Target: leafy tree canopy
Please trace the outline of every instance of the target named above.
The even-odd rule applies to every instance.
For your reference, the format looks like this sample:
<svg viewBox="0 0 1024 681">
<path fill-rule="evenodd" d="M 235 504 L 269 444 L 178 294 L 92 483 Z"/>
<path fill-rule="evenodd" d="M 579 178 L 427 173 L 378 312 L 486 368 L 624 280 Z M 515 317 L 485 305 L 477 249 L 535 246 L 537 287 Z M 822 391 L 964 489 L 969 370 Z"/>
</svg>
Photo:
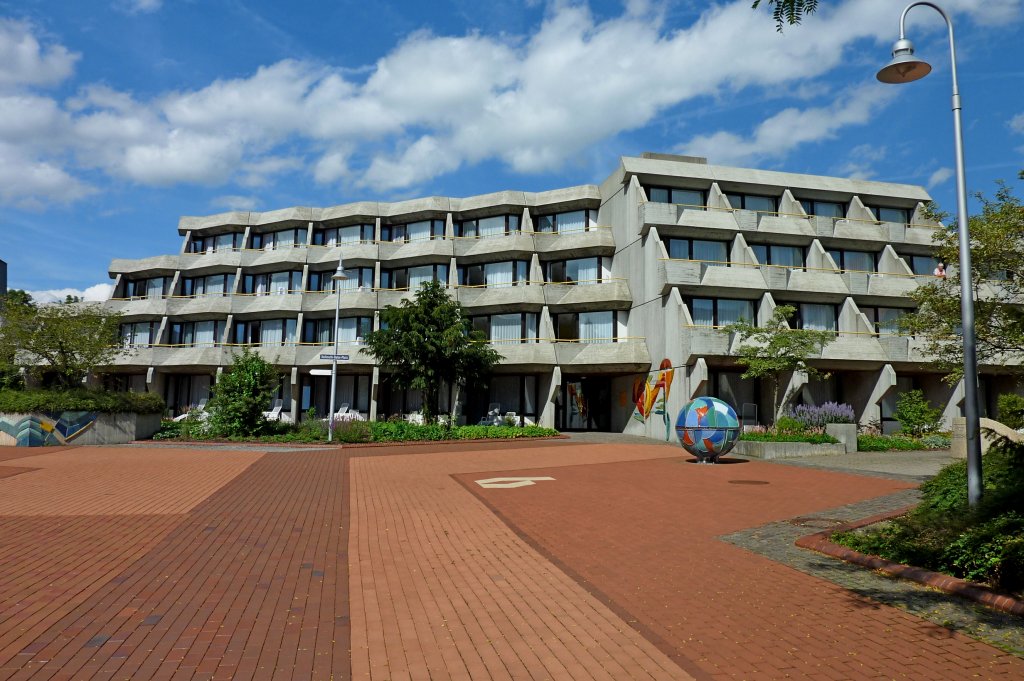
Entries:
<svg viewBox="0 0 1024 681">
<path fill-rule="evenodd" d="M 792 25 L 798 25 L 804 16 L 814 13 L 818 6 L 818 0 L 767 0 L 765 4 L 772 8 L 772 14 L 777 26 L 777 31 L 782 32 L 785 23 Z M 761 5 L 761 0 L 754 0 L 751 8 L 756 9 Z"/>
<path fill-rule="evenodd" d="M 279 379 L 276 368 L 246 346 L 242 352 L 234 355 L 230 370 L 223 373 L 216 385 L 215 393 L 208 406 L 210 429 L 216 436 L 242 436 L 261 435 L 269 426 L 263 414 L 268 408 Z"/>
<path fill-rule="evenodd" d="M 382 328 L 366 336 L 367 351 L 400 388 L 421 390 L 423 395 L 423 416 L 429 422 L 437 414 L 442 384 L 460 387 L 473 384 L 485 379 L 502 356 L 488 345 L 483 334 L 472 329 L 461 305 L 451 297 L 439 282 L 431 281 L 423 284 L 412 299 L 403 300 L 400 306 L 387 306 L 380 314 Z"/>
<path fill-rule="evenodd" d="M 118 356 L 129 352 L 119 344 L 120 314 L 109 310 L 100 304 L 73 304 L 35 305 L 27 294 L 15 291 L 7 296 L 0 310 L 0 364 L 6 361 L 10 367 L 24 368 L 27 372 L 40 378 L 51 378 L 59 388 L 69 388 L 79 385 L 88 372 L 97 367 L 108 365 Z"/>
<path fill-rule="evenodd" d="M 739 334 L 741 345 L 737 348 L 738 356 L 737 362 L 746 368 L 742 378 L 768 378 L 773 385 L 773 404 L 776 419 L 790 396 L 786 394 L 781 404 L 778 397 L 783 373 L 802 371 L 810 377 L 828 378 L 826 374 L 809 364 L 810 360 L 819 356 L 825 346 L 834 341 L 836 337 L 833 332 L 798 329 L 790 329 L 788 322 L 795 312 L 794 306 L 783 305 L 775 308 L 772 316 L 765 325 L 760 327 L 745 320 L 729 325 L 725 330 Z"/>
<path fill-rule="evenodd" d="M 1007 185 L 1001 183 L 993 199 L 978 194 L 982 207 L 981 214 L 968 218 L 972 264 L 971 283 L 975 300 L 975 329 L 979 364 L 1003 364 L 1008 359 L 1021 357 L 1024 352 L 1024 274 L 1024 206 Z M 923 351 L 948 372 L 948 380 L 955 382 L 962 378 L 961 291 L 958 232 L 955 222 L 950 226 L 937 228 L 933 237 L 937 257 L 947 265 L 947 276 L 921 285 L 910 295 L 918 307 L 916 314 L 904 316 L 900 321 L 901 329 L 924 340 Z M 941 219 L 946 215 L 933 211 L 934 218 Z"/>
</svg>

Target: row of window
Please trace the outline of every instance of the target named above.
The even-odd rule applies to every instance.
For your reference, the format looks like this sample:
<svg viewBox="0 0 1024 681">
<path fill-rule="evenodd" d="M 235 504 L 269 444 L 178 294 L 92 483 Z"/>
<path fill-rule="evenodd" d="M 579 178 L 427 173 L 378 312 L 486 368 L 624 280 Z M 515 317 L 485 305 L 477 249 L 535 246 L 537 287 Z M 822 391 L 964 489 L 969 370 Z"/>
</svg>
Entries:
<svg viewBox="0 0 1024 681">
<path fill-rule="evenodd" d="M 297 339 L 297 319 L 280 319 L 239 321 L 234 323 L 229 340 L 231 344 L 268 346 L 294 344 L 298 340 L 303 343 L 328 345 L 334 342 L 334 318 L 306 319 L 302 323 L 301 338 Z M 620 323 L 625 324 L 625 312 L 599 311 L 591 312 L 558 314 L 553 317 L 557 341 L 576 341 L 592 343 L 616 342 Z M 479 315 L 470 317 L 471 326 L 494 344 L 538 343 L 539 314 L 535 312 L 518 313 Z M 226 320 L 203 320 L 199 321 L 176 321 L 169 324 L 167 343 L 177 346 L 212 347 L 220 344 L 225 330 Z M 144 346 L 157 343 L 159 321 L 122 324 L 120 332 L 123 345 Z M 369 316 L 342 317 L 338 321 L 338 341 L 342 343 L 360 343 L 373 329 L 373 318 Z"/>
<path fill-rule="evenodd" d="M 707 204 L 707 194 L 705 190 L 645 185 L 644 188 L 649 201 L 657 203 L 672 203 L 697 208 L 705 208 Z M 780 196 L 763 195 L 733 192 L 725 192 L 730 208 L 766 213 L 778 213 Z M 805 214 L 831 218 L 845 218 L 847 211 L 847 204 L 813 199 L 798 199 Z M 910 209 L 897 207 L 874 205 L 866 205 L 878 221 L 908 224 L 913 213 Z"/>
<path fill-rule="evenodd" d="M 756 320 L 755 302 L 751 300 L 693 297 L 686 301 L 695 326 L 721 327 L 742 321 L 752 322 Z M 791 323 L 795 328 L 814 330 L 838 331 L 839 305 L 802 303 L 797 306 L 797 312 Z M 877 334 L 895 334 L 898 329 L 897 321 L 900 316 L 908 313 L 909 309 L 872 306 L 860 306 L 860 310 L 868 319 Z"/>
<path fill-rule="evenodd" d="M 239 232 L 210 236 L 192 236 L 186 249 L 190 253 L 206 253 L 246 248 L 272 250 L 306 245 L 307 228 L 300 227 L 270 232 L 250 234 L 248 246 L 243 245 L 244 233 Z M 548 233 L 571 233 L 582 232 L 597 226 L 597 209 L 584 209 L 553 214 L 535 215 L 535 232 Z M 511 234 L 521 231 L 521 216 L 517 214 L 506 214 L 489 217 L 455 222 L 456 237 L 478 238 Z M 443 238 L 445 234 L 445 220 L 431 219 L 396 225 L 382 225 L 379 240 L 383 242 L 410 242 Z M 376 225 L 364 223 L 340 227 L 315 228 L 312 235 L 312 245 L 327 246 L 375 241 Z"/>
</svg>

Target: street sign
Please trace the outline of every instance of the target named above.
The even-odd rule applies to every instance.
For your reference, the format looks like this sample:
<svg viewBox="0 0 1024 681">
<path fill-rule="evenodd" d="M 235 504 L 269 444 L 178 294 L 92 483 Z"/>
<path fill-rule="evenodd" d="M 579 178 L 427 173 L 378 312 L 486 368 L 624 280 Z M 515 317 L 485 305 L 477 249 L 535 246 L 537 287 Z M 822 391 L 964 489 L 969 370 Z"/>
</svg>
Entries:
<svg viewBox="0 0 1024 681">
<path fill-rule="evenodd" d="M 349 355 L 345 354 L 337 354 L 323 353 L 319 356 L 321 360 L 333 360 L 346 361 L 350 359 Z"/>
</svg>

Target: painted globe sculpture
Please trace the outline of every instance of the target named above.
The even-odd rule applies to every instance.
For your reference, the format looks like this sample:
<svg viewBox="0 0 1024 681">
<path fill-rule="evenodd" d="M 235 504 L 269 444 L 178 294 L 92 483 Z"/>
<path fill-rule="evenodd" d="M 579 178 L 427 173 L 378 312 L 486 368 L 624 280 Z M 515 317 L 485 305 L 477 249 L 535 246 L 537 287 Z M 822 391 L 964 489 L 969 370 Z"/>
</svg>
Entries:
<svg viewBox="0 0 1024 681">
<path fill-rule="evenodd" d="M 682 446 L 688 452 L 696 457 L 700 463 L 713 463 L 732 449 L 741 434 L 741 423 L 736 411 L 731 405 L 719 399 L 711 397 L 700 397 L 691 401 L 680 410 L 676 423 L 676 432 Z"/>
</svg>

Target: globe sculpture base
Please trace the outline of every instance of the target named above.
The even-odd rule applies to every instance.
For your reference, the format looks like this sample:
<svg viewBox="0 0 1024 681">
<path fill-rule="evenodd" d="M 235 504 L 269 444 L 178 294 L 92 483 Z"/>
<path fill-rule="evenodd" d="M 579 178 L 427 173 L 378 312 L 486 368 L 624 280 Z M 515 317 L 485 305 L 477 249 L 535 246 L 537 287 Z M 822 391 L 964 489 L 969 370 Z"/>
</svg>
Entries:
<svg viewBox="0 0 1024 681">
<path fill-rule="evenodd" d="M 711 397 L 701 397 L 693 400 L 681 409 L 677 417 L 676 428 L 677 435 L 684 450 L 696 457 L 698 463 L 713 464 L 733 448 L 741 433 L 741 422 L 735 409 L 724 401 Z"/>
</svg>

